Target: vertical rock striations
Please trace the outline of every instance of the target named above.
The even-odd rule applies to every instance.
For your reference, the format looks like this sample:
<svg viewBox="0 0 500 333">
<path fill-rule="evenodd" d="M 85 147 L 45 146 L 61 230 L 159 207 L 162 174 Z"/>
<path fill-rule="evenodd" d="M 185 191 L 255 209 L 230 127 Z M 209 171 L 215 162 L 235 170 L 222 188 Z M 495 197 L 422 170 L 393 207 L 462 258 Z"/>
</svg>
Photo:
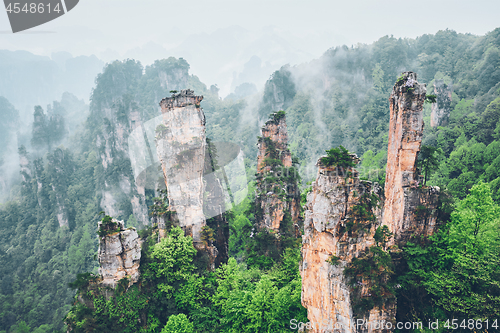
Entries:
<svg viewBox="0 0 500 333">
<path fill-rule="evenodd" d="M 293 223 L 297 236 L 299 235 L 300 205 L 300 195 L 298 187 L 296 170 L 292 165 L 292 157 L 288 147 L 288 142 L 286 120 L 284 111 L 280 111 L 273 114 L 271 119 L 266 122 L 262 129 L 262 135 L 258 140 L 257 183 L 256 185 L 257 189 L 256 206 L 261 209 L 262 213 L 259 217 L 259 228 L 264 228 L 278 232 L 284 227 L 282 224 L 283 220 L 287 218 Z"/>
<path fill-rule="evenodd" d="M 404 72 L 395 85 L 389 99 L 390 103 L 390 118 L 388 152 L 386 173 L 385 192 L 385 202 L 383 222 L 394 234 L 396 240 L 404 240 L 414 233 L 420 235 L 429 235 L 433 233 L 436 220 L 435 210 L 438 202 L 437 197 L 439 189 L 430 187 L 421 189 L 421 180 L 418 176 L 416 165 L 418 154 L 420 150 L 424 126 L 423 117 L 423 106 L 426 94 L 426 86 L 418 83 L 416 73 L 410 72 Z M 430 215 L 422 220 L 417 219 L 417 215 Z M 425 210 L 424 214 L 419 211 Z"/>
<path fill-rule="evenodd" d="M 143 120 L 141 108 L 135 96 L 134 88 L 138 83 L 142 75 L 142 65 L 132 60 L 122 62 L 116 61 L 106 66 L 105 71 L 96 78 L 96 86 L 93 91 L 90 106 L 90 115 L 88 119 L 88 126 L 91 130 L 97 147 L 97 158 L 100 164 L 97 174 L 98 180 L 98 189 L 100 196 L 100 206 L 108 215 L 127 219 L 132 213 L 143 226 L 149 224 L 144 189 L 136 184 L 130 166 L 128 141 L 129 135 L 133 130 L 141 125 Z"/>
<path fill-rule="evenodd" d="M 426 86 L 418 84 L 415 72 L 405 72 L 398 80 L 390 97 L 390 125 L 385 190 L 383 194 L 377 184 L 358 180 L 356 170 L 348 165 L 325 165 L 328 159 L 321 158 L 318 164 L 318 175 L 308 196 L 305 214 L 301 269 L 302 283 L 302 303 L 307 309 L 312 332 L 391 332 L 390 326 L 378 327 L 383 321 L 394 324 L 396 309 L 395 297 L 388 283 L 395 262 L 390 258 L 398 254 L 393 244 L 402 245 L 413 236 L 426 236 L 433 233 L 436 225 L 439 188 L 421 186 L 416 163 L 420 149 L 423 130 L 422 110 L 426 94 Z M 366 265 L 374 265 L 376 274 L 366 273 Z M 357 162 L 357 158 L 351 154 L 352 165 Z M 356 325 L 362 320 L 368 325 Z M 387 264 L 380 264 L 384 259 Z"/>
<path fill-rule="evenodd" d="M 204 202 L 204 213 L 207 218 L 205 230 L 202 230 L 202 240 L 207 247 L 211 242 L 217 250 L 214 262 L 214 267 L 218 267 L 222 264 L 227 262 L 228 258 L 229 226 L 226 210 L 226 200 L 230 201 L 234 205 L 231 195 L 231 191 L 227 188 L 228 181 L 224 169 L 224 163 L 231 149 L 228 145 L 219 145 L 219 151 L 216 145 L 207 138 L 205 157 L 204 180 L 205 189 Z"/>
<path fill-rule="evenodd" d="M 99 240 L 99 275 L 102 277 L 101 284 L 106 287 L 116 288 L 117 282 L 126 277 L 129 284 L 137 282 L 139 278 L 139 267 L 141 255 L 141 241 L 134 227 L 124 230 L 124 222 L 110 219 L 106 222 L 99 222 L 98 225 L 100 237 Z"/>
<path fill-rule="evenodd" d="M 452 84 L 449 85 L 445 84 L 443 80 L 436 79 L 434 83 L 434 93 L 436 96 L 436 103 L 433 103 L 431 109 L 431 120 L 430 125 L 431 127 L 444 126 L 448 123 L 448 119 L 451 111 L 451 105 L 453 88 Z"/>
<path fill-rule="evenodd" d="M 221 256 L 227 256 L 227 237 L 218 234 L 217 237 L 221 253 L 213 246 L 210 234 L 214 231 L 208 228 L 205 213 L 214 216 L 221 215 L 224 210 L 224 202 L 217 202 L 217 198 L 224 197 L 221 184 L 216 178 L 209 181 L 203 175 L 214 171 L 214 162 L 211 157 L 211 151 L 207 143 L 205 131 L 205 116 L 200 106 L 203 96 L 195 96 L 192 90 L 181 90 L 178 94 L 174 94 L 169 98 L 164 98 L 160 103 L 163 120 L 156 130 L 157 134 L 156 140 L 157 152 L 162 168 L 167 189 L 169 204 L 169 210 L 175 212 L 179 224 L 184 230 L 187 235 L 192 236 L 195 247 L 199 250 L 206 252 L 209 256 L 212 268 L 218 263 L 225 261 Z M 222 217 L 216 222 L 216 227 L 224 228 L 227 221 Z M 218 214 L 213 213 L 218 210 Z"/>
<path fill-rule="evenodd" d="M 204 192 L 203 173 L 205 161 L 206 140 L 205 129 L 205 117 L 202 110 L 199 106 L 203 96 L 195 96 L 191 90 L 184 90 L 170 98 L 164 98 L 160 103 L 163 120 L 157 128 L 157 150 L 166 183 L 169 203 L 169 210 L 176 212 L 181 227 L 185 230 L 186 234 L 192 236 L 194 243 L 200 246 L 201 242 L 201 230 L 205 223 L 205 217 L 203 213 L 203 196 Z"/>
<path fill-rule="evenodd" d="M 157 188 L 146 182 L 144 178 L 136 178 L 131 161 L 136 159 L 134 145 L 138 139 L 142 140 L 146 146 L 144 152 L 151 164 L 154 147 L 149 147 L 147 122 L 158 115 L 159 107 L 157 101 L 169 91 L 186 85 L 189 78 L 189 66 L 185 60 L 172 58 L 157 60 L 153 65 L 143 68 L 141 64 L 133 60 L 116 61 L 107 65 L 102 73 L 96 78 L 96 86 L 93 91 L 90 106 L 90 115 L 88 119 L 88 127 L 97 147 L 97 157 L 100 165 L 97 171 L 100 205 L 107 215 L 128 219 L 132 214 L 141 225 L 149 225 L 148 208 L 146 202 L 146 191 L 152 194 Z M 156 169 L 150 173 L 156 175 Z"/>
<path fill-rule="evenodd" d="M 363 313 L 354 313 L 352 306 L 354 297 L 366 297 L 369 292 L 368 284 L 357 296 L 352 293 L 350 282 L 344 274 L 344 269 L 353 259 L 365 253 L 375 242 L 373 236 L 380 223 L 381 212 L 378 203 L 382 196 L 381 189 L 375 184 L 359 180 L 357 171 L 351 167 L 335 166 L 326 166 L 320 158 L 318 162 L 318 175 L 312 186 L 312 191 L 308 194 L 305 214 L 301 269 L 302 283 L 302 305 L 308 309 L 308 318 L 313 328 L 310 332 L 356 332 L 352 322 L 356 319 L 372 321 L 386 319 L 386 314 L 394 311 L 391 304 L 380 316 L 380 308 Z M 355 155 L 350 155 L 355 164 L 358 160 Z"/>
</svg>

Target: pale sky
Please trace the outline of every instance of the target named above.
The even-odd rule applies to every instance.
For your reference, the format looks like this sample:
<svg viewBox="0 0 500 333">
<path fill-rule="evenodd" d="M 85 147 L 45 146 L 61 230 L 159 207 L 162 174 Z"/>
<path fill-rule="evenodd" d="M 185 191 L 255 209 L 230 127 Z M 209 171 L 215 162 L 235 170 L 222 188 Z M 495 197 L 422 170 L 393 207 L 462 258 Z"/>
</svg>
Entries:
<svg viewBox="0 0 500 333">
<path fill-rule="evenodd" d="M 132 49 L 140 47 L 152 41 L 161 57 L 184 56 L 192 66 L 192 71 L 199 70 L 200 78 L 208 84 L 217 83 L 229 90 L 228 82 L 213 82 L 227 80 L 234 72 L 238 72 L 250 58 L 253 46 L 257 55 L 271 67 L 276 67 L 279 61 L 300 62 L 319 57 L 328 48 L 344 44 L 370 43 L 385 35 L 393 35 L 397 37 L 413 37 L 447 28 L 460 32 L 481 35 L 500 26 L 500 0 L 422 0 L 416 1 L 394 0 L 380 1 L 370 0 L 339 1 L 331 0 L 199 0 L 181 1 L 147 0 L 81 0 L 72 11 L 55 20 L 22 33 L 11 34 L 6 11 L 0 9 L 0 49 L 25 50 L 42 55 L 49 55 L 55 51 L 69 51 L 73 56 L 94 54 L 105 61 L 135 54 L 146 64 L 156 57 L 156 52 L 145 50 L 127 54 Z M 189 43 L 195 44 L 209 34 L 216 40 L 218 29 L 226 29 L 218 41 L 222 44 L 235 25 L 247 31 L 241 46 L 236 44 L 241 35 L 234 33 L 234 39 L 227 49 L 216 43 L 204 63 L 200 57 L 204 50 L 194 45 L 191 52 Z M 274 44 L 265 46 L 262 42 L 253 43 L 270 31 L 281 39 L 274 42 L 282 46 L 286 44 L 293 50 L 294 56 L 289 59 L 281 56 L 274 65 L 272 52 L 266 55 L 262 48 L 272 48 Z M 221 59 L 227 63 L 226 68 L 216 67 L 227 74 L 219 76 L 209 71 L 203 72 L 218 56 L 219 48 Z"/>
</svg>

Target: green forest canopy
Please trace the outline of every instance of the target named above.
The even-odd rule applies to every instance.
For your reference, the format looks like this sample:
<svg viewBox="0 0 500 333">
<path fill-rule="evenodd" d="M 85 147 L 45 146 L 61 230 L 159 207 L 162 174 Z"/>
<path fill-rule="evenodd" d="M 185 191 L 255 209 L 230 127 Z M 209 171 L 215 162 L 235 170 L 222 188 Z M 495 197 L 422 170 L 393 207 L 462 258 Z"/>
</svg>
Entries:
<svg viewBox="0 0 500 333">
<path fill-rule="evenodd" d="M 159 86 L 157 70 L 184 72 L 186 85 L 205 96 L 203 103 L 207 119 L 207 133 L 212 138 L 242 144 L 249 170 L 255 165 L 258 120 L 243 123 L 246 101 L 222 101 L 212 95 L 196 77 L 187 75 L 189 65 L 184 61 L 170 58 L 145 69 L 135 61 L 114 62 L 97 78 L 93 98 L 93 108 L 85 127 L 70 148 L 52 146 L 43 158 L 30 158 L 31 171 L 14 198 L 0 206 L 0 332 L 60 332 L 64 330 L 63 318 L 67 316 L 82 325 L 77 330 L 107 329 L 159 332 L 175 327 L 186 332 L 232 332 L 283 332 L 291 317 L 306 322 L 306 311 L 300 304 L 299 248 L 289 248 L 281 258 L 265 269 L 246 264 L 246 249 L 254 218 L 251 211 L 251 196 L 232 212 L 230 250 L 234 257 L 214 273 L 200 272 L 192 258 L 191 241 L 174 228 L 165 240 L 146 247 L 143 255 L 148 264 L 142 266 L 145 289 L 134 286 L 126 292 L 118 290 L 110 300 L 93 299 L 101 312 L 90 313 L 80 305 L 73 306 L 75 291 L 67 286 L 79 273 L 96 272 L 97 226 L 100 187 L 103 177 L 94 133 L 102 121 L 101 106 L 111 106 L 118 96 L 122 96 L 118 104 L 139 103 L 146 117 L 155 116 L 154 104 L 172 89 Z M 499 272 L 498 206 L 500 198 L 500 28 L 480 37 L 447 30 L 413 39 L 398 39 L 386 36 L 370 45 L 331 48 L 316 63 L 281 68 L 267 82 L 258 114 L 262 119 L 272 112 L 274 91 L 283 92 L 283 109 L 287 117 L 290 148 L 299 161 L 304 183 L 316 175 L 307 168 L 327 150 L 341 145 L 361 156 L 360 171 L 363 177 L 383 183 L 385 168 L 389 109 L 387 101 L 392 85 L 403 70 L 418 72 L 420 82 L 426 82 L 430 94 L 435 79 L 453 82 L 453 93 L 448 124 L 433 129 L 429 126 L 430 106 L 425 107 L 424 145 L 443 151 L 432 162 L 437 165 L 426 170 L 427 185 L 436 185 L 451 195 L 453 212 L 441 231 L 427 241 L 413 243 L 404 249 L 406 268 L 395 275 L 399 319 L 419 320 L 472 317 L 479 319 L 498 318 Z M 308 68 L 319 63 L 331 83 L 326 89 L 313 73 L 300 82 L 293 83 L 294 71 L 314 72 Z M 60 227 L 57 220 L 58 196 L 64 193 L 69 218 L 68 227 Z M 159 265 L 167 252 L 183 264 L 170 273 Z M 118 122 L 128 117 L 127 108 L 118 106 Z M 180 243 L 187 250 L 177 254 L 171 247 Z M 144 325 L 139 328 L 136 319 L 145 312 Z M 117 172 L 128 172 L 126 164 L 116 166 Z M 5 111 L 14 114 L 8 103 L 3 102 Z"/>
</svg>

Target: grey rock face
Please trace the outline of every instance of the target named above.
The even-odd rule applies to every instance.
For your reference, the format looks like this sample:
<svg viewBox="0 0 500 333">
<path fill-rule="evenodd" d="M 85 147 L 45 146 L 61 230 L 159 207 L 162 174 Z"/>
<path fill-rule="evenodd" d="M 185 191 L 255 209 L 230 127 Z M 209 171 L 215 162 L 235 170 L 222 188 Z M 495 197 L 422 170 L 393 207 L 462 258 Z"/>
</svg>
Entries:
<svg viewBox="0 0 500 333">
<path fill-rule="evenodd" d="M 451 111 L 451 105 L 453 88 L 452 84 L 449 85 L 445 84 L 443 80 L 435 80 L 434 85 L 434 93 L 436 96 L 436 103 L 433 103 L 431 109 L 432 109 L 431 116 L 431 127 L 443 126 L 447 124 L 448 122 L 449 115 Z"/>
<path fill-rule="evenodd" d="M 118 281 L 126 277 L 129 279 L 129 285 L 137 282 L 139 278 L 139 266 L 141 255 L 141 241 L 135 228 L 129 228 L 125 230 L 123 221 L 112 220 L 117 223 L 116 230 L 104 236 L 100 237 L 99 248 L 99 274 L 102 278 L 102 285 L 115 288 Z M 101 221 L 97 226 L 101 227 Z"/>
</svg>

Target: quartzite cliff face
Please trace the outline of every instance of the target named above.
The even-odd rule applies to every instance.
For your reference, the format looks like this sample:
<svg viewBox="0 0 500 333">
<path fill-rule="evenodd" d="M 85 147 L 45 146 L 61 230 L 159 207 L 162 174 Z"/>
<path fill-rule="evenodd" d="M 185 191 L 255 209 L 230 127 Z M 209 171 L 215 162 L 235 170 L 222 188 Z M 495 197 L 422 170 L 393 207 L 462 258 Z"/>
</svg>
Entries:
<svg viewBox="0 0 500 333">
<path fill-rule="evenodd" d="M 175 212 L 175 218 L 186 234 L 193 237 L 193 243 L 198 250 L 202 250 L 208 254 L 213 267 L 227 260 L 227 222 L 223 214 L 224 210 L 224 194 L 221 183 L 214 173 L 213 146 L 207 143 L 205 131 L 205 116 L 200 106 L 203 96 L 195 96 L 192 90 L 182 90 L 179 94 L 174 94 L 169 98 L 164 98 L 160 103 L 163 120 L 157 128 L 156 144 L 158 156 L 161 163 L 168 195 L 169 205 L 169 210 Z M 211 230 L 216 229 L 216 247 L 207 237 L 207 222 L 206 215 L 214 216 Z"/>
<path fill-rule="evenodd" d="M 158 219 L 159 238 L 165 235 L 165 219 L 169 219 L 172 223 L 181 226 L 187 235 L 192 236 L 195 247 L 202 253 L 209 255 L 209 270 L 227 261 L 228 224 L 225 214 L 225 194 L 220 179 L 216 174 L 215 147 L 206 140 L 205 131 L 205 117 L 200 106 L 203 96 L 195 96 L 191 90 L 182 90 L 179 94 L 163 99 L 160 104 L 162 112 L 162 123 L 156 128 L 156 143 L 158 156 L 163 170 L 164 180 L 167 187 L 168 210 L 173 213 Z M 125 230 L 123 221 L 100 222 L 99 267 L 100 284 L 106 287 L 116 288 L 117 282 L 126 277 L 131 285 L 139 280 L 139 267 L 141 255 L 141 241 L 134 227 Z M 206 234 L 214 232 L 214 239 Z M 206 215 L 212 217 L 207 221 Z M 211 231 L 206 230 L 210 225 Z"/>
<path fill-rule="evenodd" d="M 308 309 L 308 319 L 313 326 L 312 332 L 335 332 L 342 328 L 344 332 L 355 332 L 352 325 L 355 316 L 359 319 L 371 321 L 386 319 L 394 310 L 392 304 L 385 309 L 383 313 L 376 309 L 366 314 L 354 314 L 352 308 L 352 293 L 347 280 L 343 273 L 344 269 L 352 259 L 364 253 L 367 249 L 375 244 L 373 237 L 375 231 L 380 225 L 380 219 L 382 212 L 372 200 L 372 195 L 382 200 L 382 189 L 370 182 L 360 181 L 354 168 L 330 167 L 323 165 L 320 158 L 318 165 L 318 175 L 312 186 L 312 191 L 308 194 L 305 214 L 301 272 L 302 278 L 302 305 Z M 336 266 L 329 262 L 333 255 L 338 258 L 339 262 Z M 366 208 L 366 214 L 360 214 L 354 207 L 361 207 Z M 368 291 L 363 291 L 361 296 L 365 296 Z M 351 159 L 358 160 L 354 154 Z"/>
<path fill-rule="evenodd" d="M 412 233 L 425 236 L 433 233 L 435 227 L 436 217 L 435 211 L 438 203 L 437 197 L 439 189 L 431 187 L 420 189 L 421 181 L 416 166 L 418 154 L 420 150 L 424 126 L 423 117 L 423 106 L 426 94 L 426 86 L 418 83 L 416 73 L 406 71 L 394 87 L 389 99 L 390 105 L 390 114 L 389 137 L 385 190 L 385 200 L 383 222 L 395 234 L 395 240 L 399 241 L 407 239 Z M 428 216 L 422 221 L 415 215 L 421 215 L 416 209 L 420 206 L 425 207 Z"/>
<path fill-rule="evenodd" d="M 300 196 L 296 176 L 296 171 L 292 166 L 292 157 L 288 147 L 288 140 L 285 113 L 281 111 L 273 114 L 271 119 L 266 122 L 262 129 L 262 135 L 258 140 L 257 181 L 256 185 L 257 189 L 256 205 L 262 209 L 262 215 L 259 227 L 279 232 L 285 215 L 289 213 L 291 220 L 298 230 L 300 207 Z"/>
<path fill-rule="evenodd" d="M 312 328 L 311 332 L 378 332 L 385 331 L 372 326 L 364 327 L 353 325 L 355 319 L 362 319 L 369 323 L 394 322 L 396 310 L 395 300 L 389 297 L 384 304 L 362 312 L 353 311 L 353 298 L 371 297 L 369 291 L 370 285 L 363 280 L 355 291 L 344 274 L 345 267 L 349 265 L 355 257 L 366 256 L 370 248 L 375 245 L 374 235 L 378 227 L 386 225 L 394 235 L 387 246 L 395 242 L 400 245 L 414 235 L 428 235 L 434 232 L 439 189 L 430 187 L 419 188 L 419 179 L 415 165 L 420 150 L 423 128 L 422 112 L 426 91 L 425 86 L 418 84 L 416 74 L 411 72 L 405 72 L 397 82 L 390 97 L 390 124 L 388 158 L 384 193 L 376 184 L 358 180 L 356 171 L 351 168 L 327 167 L 319 159 L 317 179 L 313 183 L 312 192 L 308 194 L 305 214 L 301 269 L 302 281 L 302 303 L 307 309 Z M 332 257 L 337 262 L 332 265 Z"/>
<path fill-rule="evenodd" d="M 191 235 L 195 244 L 201 245 L 201 231 L 205 223 L 205 217 L 203 211 L 203 197 L 204 191 L 203 174 L 205 159 L 206 142 L 205 127 L 205 117 L 200 106 L 203 96 L 196 96 L 190 91 L 184 90 L 170 98 L 163 99 L 160 103 L 163 118 L 162 124 L 157 127 L 157 138 L 156 143 L 158 156 L 160 160 L 168 193 L 169 210 L 176 212 L 181 227 L 185 230 L 186 234 Z"/>
<path fill-rule="evenodd" d="M 139 267 L 141 255 L 141 241 L 135 229 L 135 228 L 124 229 L 124 221 L 113 220 L 111 227 L 107 228 L 106 233 L 99 238 L 99 271 L 100 281 L 103 286 L 108 287 L 115 288 L 118 282 L 123 278 L 127 278 L 129 284 L 137 282 L 139 278 Z M 103 227 L 103 223 L 99 222 L 98 226 L 101 231 Z"/>
<path fill-rule="evenodd" d="M 150 189 L 152 193 L 158 189 L 149 187 L 141 177 L 136 179 L 130 167 L 133 150 L 129 144 L 130 135 L 135 132 L 141 133 L 141 137 L 147 135 L 145 123 L 158 113 L 159 109 L 157 102 L 168 90 L 179 89 L 187 84 L 189 76 L 187 63 L 182 59 L 169 58 L 158 61 L 144 69 L 139 63 L 132 60 L 127 60 L 123 62 L 116 61 L 106 67 L 103 73 L 98 76 L 91 100 L 90 109 L 89 126 L 93 129 L 98 155 L 98 160 L 101 165 L 98 175 L 100 206 L 108 215 L 128 219 L 131 213 L 140 224 L 149 225 L 148 208 L 146 202 L 146 192 Z M 149 90 L 149 94 L 142 96 L 137 91 Z M 148 146 L 147 155 L 155 149 Z"/>
</svg>

